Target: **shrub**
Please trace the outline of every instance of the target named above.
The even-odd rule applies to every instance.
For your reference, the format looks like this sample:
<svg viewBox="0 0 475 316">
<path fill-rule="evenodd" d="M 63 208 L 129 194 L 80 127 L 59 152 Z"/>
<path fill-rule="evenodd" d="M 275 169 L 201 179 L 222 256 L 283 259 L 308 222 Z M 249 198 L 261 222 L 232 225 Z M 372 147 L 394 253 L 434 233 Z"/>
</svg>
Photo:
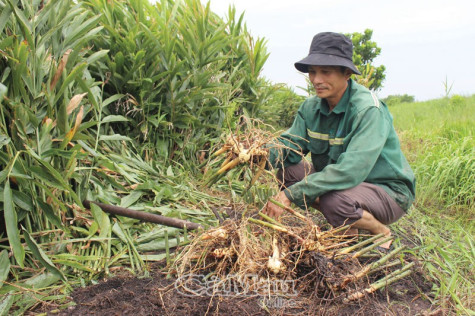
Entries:
<svg viewBox="0 0 475 316">
<path fill-rule="evenodd" d="M 391 106 L 403 103 L 411 103 L 415 101 L 415 100 L 414 96 L 410 96 L 410 95 L 405 94 L 403 95 L 390 95 L 385 98 L 382 99 L 383 103 L 384 102 L 389 106 Z"/>
</svg>

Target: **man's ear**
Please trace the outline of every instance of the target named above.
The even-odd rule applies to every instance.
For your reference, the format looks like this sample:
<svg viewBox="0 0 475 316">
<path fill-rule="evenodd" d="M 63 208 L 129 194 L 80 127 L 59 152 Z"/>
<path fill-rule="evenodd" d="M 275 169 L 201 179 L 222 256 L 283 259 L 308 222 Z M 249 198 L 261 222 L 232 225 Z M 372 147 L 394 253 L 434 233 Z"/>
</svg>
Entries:
<svg viewBox="0 0 475 316">
<path fill-rule="evenodd" d="M 345 71 L 345 75 L 347 81 L 351 76 L 353 73 L 349 68 L 346 68 Z"/>
</svg>

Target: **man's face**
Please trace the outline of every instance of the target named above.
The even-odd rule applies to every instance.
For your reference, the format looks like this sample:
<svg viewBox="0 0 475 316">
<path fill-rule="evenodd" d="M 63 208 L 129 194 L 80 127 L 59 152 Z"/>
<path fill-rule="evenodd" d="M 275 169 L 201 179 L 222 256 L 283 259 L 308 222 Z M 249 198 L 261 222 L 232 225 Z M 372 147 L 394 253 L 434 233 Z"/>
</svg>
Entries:
<svg viewBox="0 0 475 316">
<path fill-rule="evenodd" d="M 318 97 L 327 99 L 330 106 L 333 107 L 337 104 L 343 95 L 347 87 L 347 81 L 351 75 L 351 71 L 347 68 L 344 74 L 341 72 L 340 67 L 336 66 L 309 66 L 308 70 L 309 78 L 313 85 L 315 89 L 316 93 Z"/>
</svg>

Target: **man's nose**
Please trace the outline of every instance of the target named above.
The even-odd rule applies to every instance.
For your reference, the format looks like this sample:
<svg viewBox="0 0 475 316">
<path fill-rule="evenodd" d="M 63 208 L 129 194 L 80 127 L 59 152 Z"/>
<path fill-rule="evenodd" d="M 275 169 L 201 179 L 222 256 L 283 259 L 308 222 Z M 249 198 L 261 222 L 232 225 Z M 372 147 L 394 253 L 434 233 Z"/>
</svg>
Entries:
<svg viewBox="0 0 475 316">
<path fill-rule="evenodd" d="M 324 81 L 322 81 L 322 76 L 318 74 L 315 74 L 312 79 L 312 83 L 315 84 L 320 84 Z"/>
</svg>

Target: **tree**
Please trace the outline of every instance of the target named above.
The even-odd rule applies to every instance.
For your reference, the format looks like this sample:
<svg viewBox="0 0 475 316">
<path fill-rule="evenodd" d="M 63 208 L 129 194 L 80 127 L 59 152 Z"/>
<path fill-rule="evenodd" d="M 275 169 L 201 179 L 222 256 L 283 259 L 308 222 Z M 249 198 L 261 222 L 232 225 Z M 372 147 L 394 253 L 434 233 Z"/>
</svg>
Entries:
<svg viewBox="0 0 475 316">
<path fill-rule="evenodd" d="M 361 73 L 361 75 L 357 79 L 358 82 L 375 91 L 380 89 L 385 78 L 385 66 L 381 65 L 377 67 L 373 65 L 373 61 L 381 52 L 381 48 L 373 41 L 371 39 L 373 31 L 367 28 L 362 35 L 362 33 L 355 32 L 351 34 L 344 34 L 351 39 L 354 47 L 353 57 L 353 61 Z"/>
</svg>

